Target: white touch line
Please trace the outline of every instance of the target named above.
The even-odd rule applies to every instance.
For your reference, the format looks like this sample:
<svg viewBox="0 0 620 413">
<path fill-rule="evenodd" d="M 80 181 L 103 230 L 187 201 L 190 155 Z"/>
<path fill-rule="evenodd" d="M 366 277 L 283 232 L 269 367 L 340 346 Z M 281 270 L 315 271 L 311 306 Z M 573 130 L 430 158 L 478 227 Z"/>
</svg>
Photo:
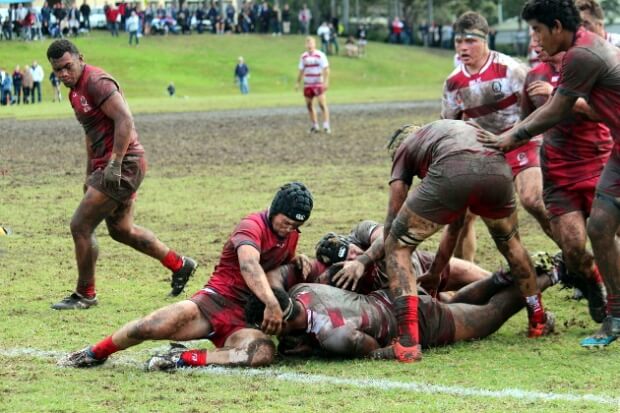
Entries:
<svg viewBox="0 0 620 413">
<path fill-rule="evenodd" d="M 329 385 L 341 385 L 359 388 L 372 388 L 380 390 L 398 390 L 428 394 L 443 394 L 464 397 L 513 398 L 521 400 L 536 401 L 552 401 L 585 402 L 612 405 L 620 408 L 620 399 L 604 395 L 539 392 L 512 388 L 508 388 L 500 390 L 492 390 L 454 386 L 440 385 L 418 382 L 402 382 L 384 379 L 362 379 L 344 378 L 322 375 L 288 372 L 281 369 L 265 368 L 258 369 L 248 368 L 225 368 L 212 366 L 198 369 L 194 368 L 180 369 L 179 372 L 190 374 L 201 374 L 225 376 L 232 376 L 261 377 L 305 384 Z M 20 357 L 27 356 L 41 358 L 52 358 L 57 359 L 66 354 L 65 352 L 55 351 L 47 351 L 30 348 L 14 348 L 10 349 L 0 349 L 0 356 L 9 357 Z M 124 355 L 111 360 L 111 365 L 129 365 L 142 368 L 143 364 L 128 355 Z M 159 349 L 150 349 L 139 352 L 132 352 L 132 354 L 146 353 L 150 354 L 158 350 L 165 350 L 169 347 L 163 347 Z"/>
</svg>

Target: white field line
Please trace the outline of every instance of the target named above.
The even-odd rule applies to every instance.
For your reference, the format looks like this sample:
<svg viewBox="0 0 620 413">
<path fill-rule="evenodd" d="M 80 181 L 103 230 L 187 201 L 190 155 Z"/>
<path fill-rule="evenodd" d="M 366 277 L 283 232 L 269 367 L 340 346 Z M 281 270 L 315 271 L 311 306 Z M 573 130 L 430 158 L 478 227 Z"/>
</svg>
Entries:
<svg viewBox="0 0 620 413">
<path fill-rule="evenodd" d="M 514 388 L 508 388 L 500 390 L 493 390 L 456 386 L 439 385 L 420 382 L 402 382 L 384 379 L 362 379 L 344 378 L 322 375 L 288 372 L 281 369 L 267 368 L 227 368 L 211 366 L 204 368 L 194 368 L 180 369 L 178 373 L 193 374 L 201 374 L 221 376 L 246 377 L 256 377 L 305 384 L 349 386 L 354 388 L 384 390 L 388 391 L 395 390 L 434 395 L 440 394 L 463 397 L 482 397 L 499 399 L 512 398 L 527 401 L 554 401 L 595 403 L 615 406 L 620 409 L 620 399 L 604 395 L 539 392 Z M 58 351 L 47 351 L 30 348 L 13 348 L 11 349 L 0 349 L 0 356 L 9 357 L 22 357 L 27 356 L 39 358 L 47 358 L 58 359 L 67 353 Z M 108 364 L 115 365 L 127 365 L 142 368 L 143 363 L 127 355 L 118 355 Z M 132 354 L 146 353 L 150 354 L 159 350 L 167 350 L 167 346 L 160 349 L 150 349 L 139 352 L 133 352 Z"/>
</svg>

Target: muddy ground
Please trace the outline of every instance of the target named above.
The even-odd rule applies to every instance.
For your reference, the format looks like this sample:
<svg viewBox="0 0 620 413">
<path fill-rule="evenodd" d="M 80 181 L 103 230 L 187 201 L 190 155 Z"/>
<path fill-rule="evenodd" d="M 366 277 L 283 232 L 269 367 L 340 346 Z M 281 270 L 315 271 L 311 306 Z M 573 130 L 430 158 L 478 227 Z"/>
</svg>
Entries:
<svg viewBox="0 0 620 413">
<path fill-rule="evenodd" d="M 395 128 L 406 122 L 437 119 L 439 107 L 437 102 L 421 103 L 393 103 L 331 106 L 333 134 L 307 134 L 309 123 L 304 107 L 199 113 L 182 113 L 135 115 L 135 122 L 141 141 L 146 149 L 151 172 L 166 170 L 166 174 L 185 174 L 203 165 L 241 165 L 255 163 L 301 163 L 315 165 L 326 163 L 364 163 L 385 160 L 377 158 L 386 153 L 383 149 L 386 139 Z M 42 174 L 82 174 L 85 161 L 83 131 L 75 119 L 27 121 L 0 120 L 0 169 L 18 181 Z"/>
</svg>

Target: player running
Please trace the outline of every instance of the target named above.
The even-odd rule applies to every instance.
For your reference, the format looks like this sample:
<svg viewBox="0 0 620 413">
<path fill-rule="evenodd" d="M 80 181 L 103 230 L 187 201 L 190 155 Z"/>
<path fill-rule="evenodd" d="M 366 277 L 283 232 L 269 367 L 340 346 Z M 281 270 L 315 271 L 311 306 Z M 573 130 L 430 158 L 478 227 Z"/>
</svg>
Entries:
<svg viewBox="0 0 620 413">
<path fill-rule="evenodd" d="M 98 303 L 95 287 L 95 268 L 98 255 L 98 247 L 94 231 L 100 223 L 105 220 L 110 236 L 115 240 L 159 260 L 164 266 L 172 271 L 171 296 L 178 296 L 198 265 L 193 259 L 179 255 L 164 244 L 150 231 L 134 224 L 134 213 L 136 193 L 144 177 L 147 166 L 143 148 L 139 141 L 130 110 L 117 81 L 101 69 L 87 64 L 74 44 L 65 39 L 52 42 L 47 51 L 47 56 L 54 72 L 61 82 L 70 89 L 69 100 L 78 121 L 84 127 L 87 153 L 86 180 L 84 187 L 84 196 L 72 218 L 70 226 L 74 242 L 78 271 L 77 288 L 72 294 L 52 306 L 56 310 L 77 309 L 86 309 Z"/>
<path fill-rule="evenodd" d="M 139 320 L 130 322 L 110 336 L 96 344 L 63 357 L 57 364 L 67 367 L 91 367 L 104 363 L 111 354 L 141 343 L 146 340 L 177 340 L 184 341 L 207 338 L 218 348 L 214 351 L 200 350 L 183 350 L 177 354 L 186 366 L 227 365 L 260 366 L 270 364 L 273 359 L 275 348 L 268 335 L 280 333 L 282 327 L 283 313 L 273 293 L 265 273 L 293 261 L 302 273 L 308 273 L 308 258 L 295 255 L 299 234 L 298 228 L 309 218 L 313 205 L 313 199 L 309 190 L 301 183 L 295 182 L 282 186 L 273 199 L 270 208 L 264 211 L 248 215 L 236 227 L 224 246 L 219 262 L 205 287 L 188 299 L 162 308 Z M 262 330 L 247 328 L 244 312 L 246 301 L 251 294 L 257 297 L 265 304 L 262 326 Z M 154 357 L 149 364 L 148 369 L 159 369 L 165 359 Z"/>
<path fill-rule="evenodd" d="M 567 283 L 580 289 L 588 300 L 590 314 L 593 320 L 600 323 L 606 315 L 605 308 L 605 294 L 603 282 L 593 256 L 586 248 L 587 239 L 586 220 L 590 214 L 596 186 L 603 168 L 609 157 L 613 144 L 608 128 L 603 124 L 598 122 L 598 117 L 581 97 L 574 106 L 572 115 L 545 132 L 541 152 L 541 164 L 542 168 L 545 206 L 550 215 L 550 223 L 554 239 L 561 248 L 569 273 L 573 277 Z M 523 119 L 547 102 L 559 82 L 561 64 L 564 52 L 559 53 L 551 57 L 536 43 L 536 38 L 532 37 L 531 47 L 537 52 L 541 63 L 529 72 L 525 82 L 521 110 Z"/>
<path fill-rule="evenodd" d="M 519 120 L 519 104 L 527 67 L 508 56 L 489 49 L 487 39 L 489 28 L 486 19 L 477 12 L 466 12 L 458 18 L 455 24 L 455 47 L 462 63 L 451 73 L 444 84 L 442 104 L 442 118 L 471 120 L 481 127 L 494 133 L 499 133 L 511 127 Z M 550 236 L 551 232 L 542 197 L 542 181 L 538 155 L 540 140 L 533 140 L 527 145 L 506 154 L 506 159 L 511 167 L 518 196 L 524 208 L 537 219 L 544 231 Z M 472 261 L 475 253 L 474 217 L 468 214 L 457 250 L 457 256 Z"/>
<path fill-rule="evenodd" d="M 317 49 L 314 37 L 307 37 L 305 41 L 306 51 L 301 55 L 298 67 L 299 71 L 296 84 L 296 89 L 298 89 L 303 78 L 304 87 L 303 92 L 308 112 L 312 125 L 308 132 L 312 133 L 316 133 L 320 132 L 317 114 L 314 108 L 314 99 L 316 98 L 322 113 L 323 119 L 323 131 L 328 134 L 331 134 L 329 115 L 329 109 L 327 105 L 326 92 L 329 86 L 329 64 L 326 55 Z"/>
<path fill-rule="evenodd" d="M 617 339 L 620 334 L 620 269 L 618 265 L 620 254 L 617 234 L 620 227 L 620 164 L 620 119 L 617 114 L 620 107 L 620 50 L 597 35 L 580 27 L 580 14 L 573 3 L 560 0 L 529 0 L 523 8 L 522 16 L 531 27 L 538 44 L 550 56 L 564 51 L 557 91 L 547 103 L 512 128 L 499 136 L 495 136 L 486 131 L 479 131 L 479 140 L 488 146 L 507 151 L 525 143 L 534 136 L 543 132 L 572 115 L 573 108 L 578 98 L 584 98 L 609 128 L 615 143 L 614 148 L 597 185 L 596 193 L 587 227 L 596 262 L 604 279 L 607 292 L 608 313 L 598 333 L 582 341 L 583 346 L 607 345 Z"/>
</svg>

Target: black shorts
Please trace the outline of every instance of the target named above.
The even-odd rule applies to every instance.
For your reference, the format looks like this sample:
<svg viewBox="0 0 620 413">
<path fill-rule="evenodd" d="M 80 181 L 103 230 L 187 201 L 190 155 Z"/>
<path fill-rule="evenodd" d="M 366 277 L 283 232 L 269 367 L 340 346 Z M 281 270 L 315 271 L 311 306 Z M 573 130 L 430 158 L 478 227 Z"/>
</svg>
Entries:
<svg viewBox="0 0 620 413">
<path fill-rule="evenodd" d="M 447 305 L 440 302 L 427 295 L 420 295 L 418 303 L 418 318 L 420 338 L 420 343 L 423 348 L 435 347 L 447 345 L 454 342 L 455 330 L 455 324 L 453 316 Z"/>
<path fill-rule="evenodd" d="M 99 168 L 93 171 L 86 179 L 86 185 L 91 186 L 111 198 L 121 203 L 126 203 L 135 197 L 135 195 L 145 175 L 147 165 L 146 160 L 143 156 L 129 155 L 123 158 L 121 169 L 121 181 L 118 189 L 106 188 L 103 183 L 103 169 Z"/>
</svg>

